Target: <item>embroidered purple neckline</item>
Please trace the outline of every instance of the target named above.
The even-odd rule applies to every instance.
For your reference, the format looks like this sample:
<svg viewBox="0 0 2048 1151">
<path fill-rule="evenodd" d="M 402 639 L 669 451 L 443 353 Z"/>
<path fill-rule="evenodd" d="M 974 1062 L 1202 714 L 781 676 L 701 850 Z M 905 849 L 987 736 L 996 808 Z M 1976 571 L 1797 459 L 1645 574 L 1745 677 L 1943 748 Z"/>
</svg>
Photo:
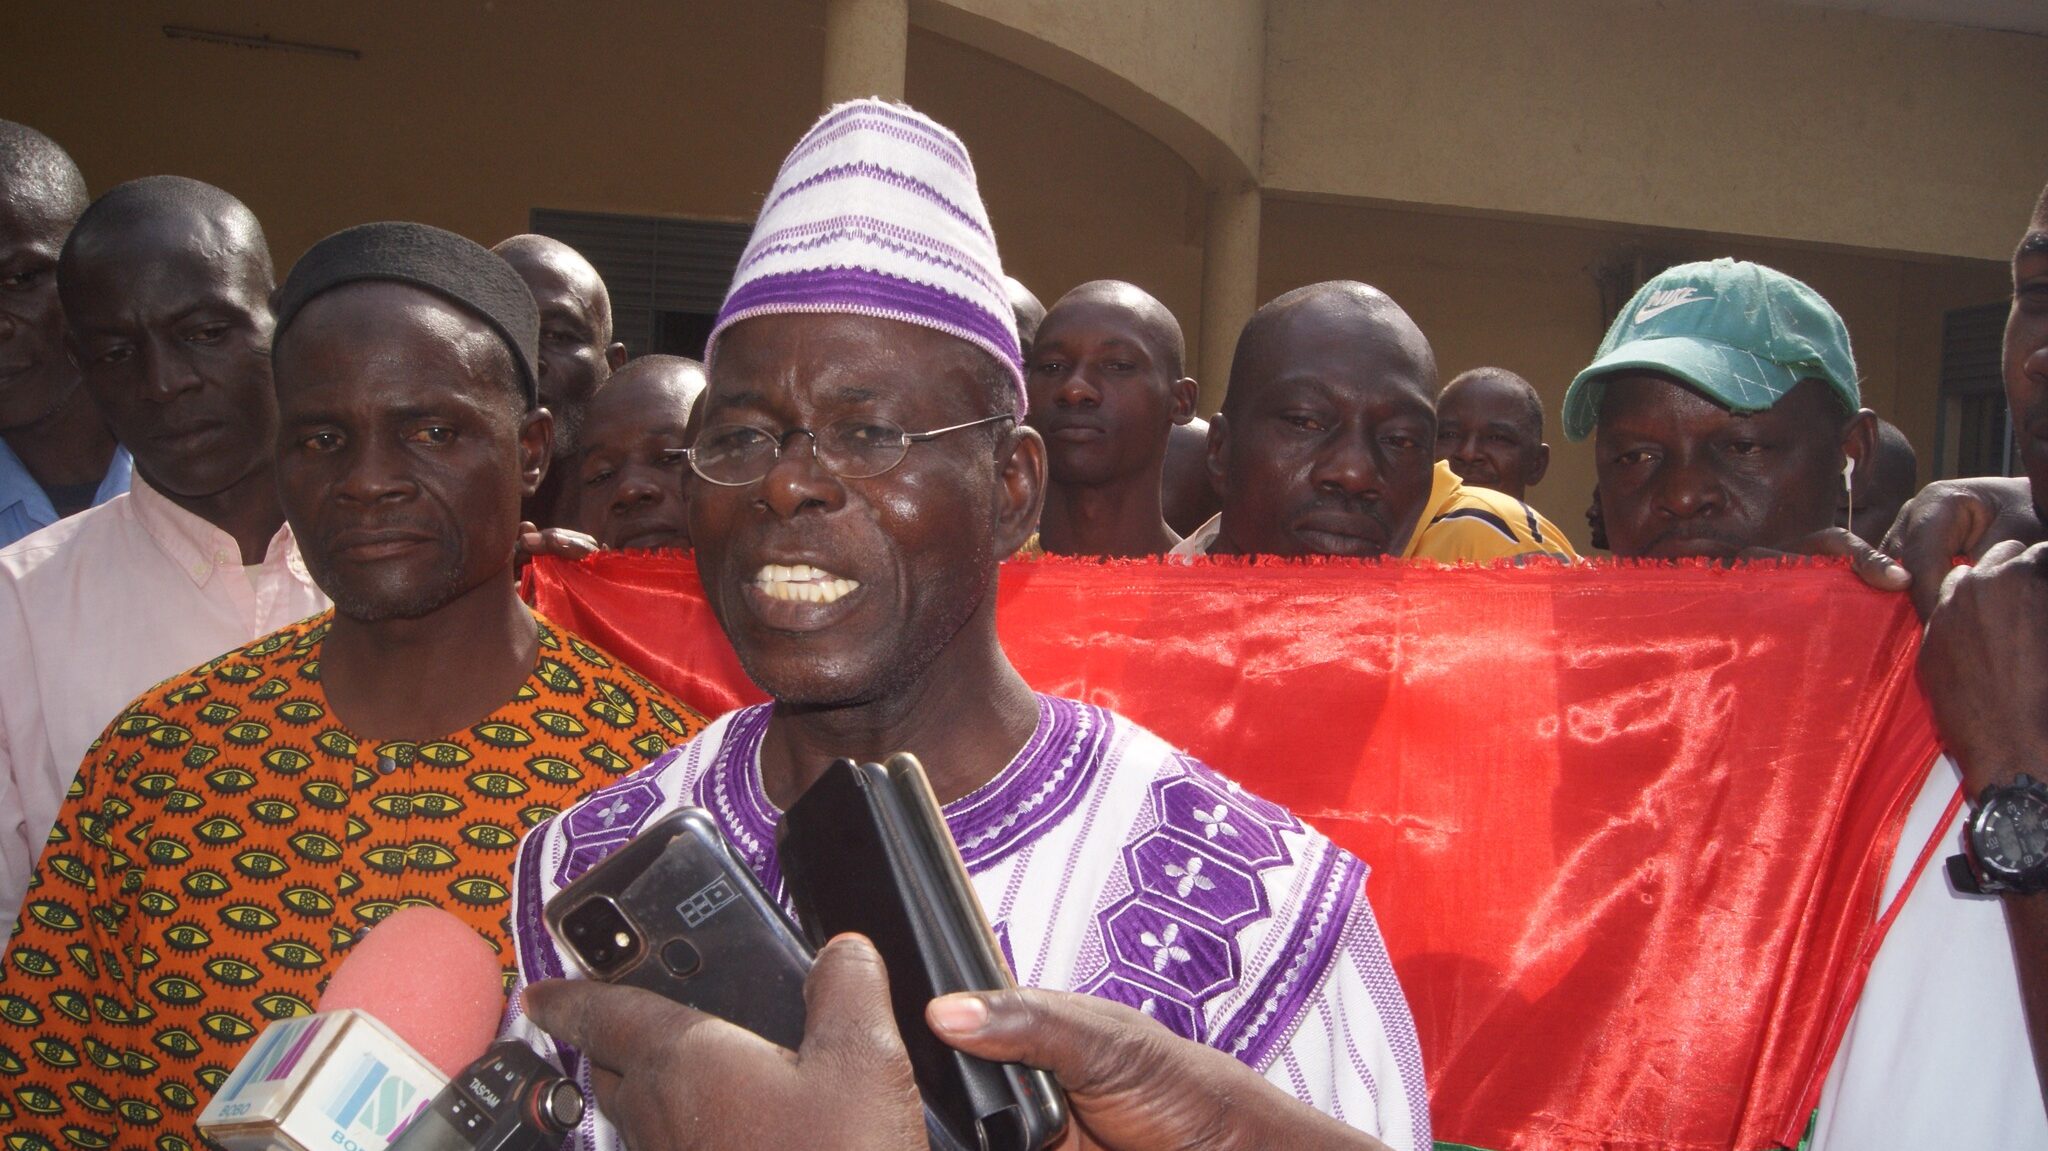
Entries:
<svg viewBox="0 0 2048 1151">
<path fill-rule="evenodd" d="M 1075 701 L 1038 694 L 1038 725 L 1014 758 L 984 786 L 944 807 L 948 824 L 970 872 L 982 870 L 1027 844 L 1068 810 L 1086 790 L 1100 759 L 1098 750 L 1114 719 L 1107 712 Z M 759 752 L 773 707 L 763 703 L 734 714 L 712 764 L 699 781 L 699 802 L 713 812 L 730 841 L 746 857 L 767 889 L 780 895 L 780 874 L 774 851 L 775 830 L 783 814 L 766 795 L 759 768 Z"/>
</svg>

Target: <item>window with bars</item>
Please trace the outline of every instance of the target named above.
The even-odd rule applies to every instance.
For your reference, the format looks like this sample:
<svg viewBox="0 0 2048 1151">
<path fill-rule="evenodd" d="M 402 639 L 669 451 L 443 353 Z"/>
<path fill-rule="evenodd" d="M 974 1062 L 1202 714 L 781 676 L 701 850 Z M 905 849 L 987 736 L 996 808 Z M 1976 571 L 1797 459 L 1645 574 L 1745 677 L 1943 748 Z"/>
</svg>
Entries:
<svg viewBox="0 0 2048 1151">
<path fill-rule="evenodd" d="M 1939 409 L 1937 413 L 1935 474 L 1937 478 L 2017 474 L 2018 464 L 2002 378 L 2002 340 L 2009 305 L 2003 302 L 1950 310 L 1944 316 Z"/>
<path fill-rule="evenodd" d="M 631 355 L 657 353 L 702 358 L 706 341 L 750 231 L 750 223 L 649 217 L 536 208 L 530 212 L 530 230 L 573 246 L 589 260 L 606 282 L 613 308 L 615 338 L 625 343 Z"/>
</svg>

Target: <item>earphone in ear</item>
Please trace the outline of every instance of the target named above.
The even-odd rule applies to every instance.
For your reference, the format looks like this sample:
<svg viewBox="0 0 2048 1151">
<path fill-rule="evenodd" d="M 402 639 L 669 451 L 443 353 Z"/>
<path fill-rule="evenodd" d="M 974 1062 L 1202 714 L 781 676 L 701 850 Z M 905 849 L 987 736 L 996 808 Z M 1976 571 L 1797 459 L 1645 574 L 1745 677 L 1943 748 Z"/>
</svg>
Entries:
<svg viewBox="0 0 2048 1151">
<path fill-rule="evenodd" d="M 1848 518 L 1853 523 L 1854 510 L 1853 475 L 1857 462 L 1854 457 L 1847 457 L 1845 461 L 1841 472 L 1844 483 L 1848 509 Z"/>
</svg>

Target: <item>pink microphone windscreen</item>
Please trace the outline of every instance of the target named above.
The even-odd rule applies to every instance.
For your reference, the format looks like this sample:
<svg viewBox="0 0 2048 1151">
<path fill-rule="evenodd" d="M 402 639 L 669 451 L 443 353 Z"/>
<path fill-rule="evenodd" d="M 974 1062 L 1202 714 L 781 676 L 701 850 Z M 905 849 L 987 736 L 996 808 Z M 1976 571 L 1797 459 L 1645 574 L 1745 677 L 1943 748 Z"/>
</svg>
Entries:
<svg viewBox="0 0 2048 1151">
<path fill-rule="evenodd" d="M 318 1007 L 323 1011 L 356 1008 L 374 1016 L 450 1078 L 484 1052 L 496 1035 L 505 1008 L 501 964 L 489 943 L 453 914 L 437 908 L 415 905 L 404 907 L 384 918 L 357 941 L 332 977 Z"/>
</svg>

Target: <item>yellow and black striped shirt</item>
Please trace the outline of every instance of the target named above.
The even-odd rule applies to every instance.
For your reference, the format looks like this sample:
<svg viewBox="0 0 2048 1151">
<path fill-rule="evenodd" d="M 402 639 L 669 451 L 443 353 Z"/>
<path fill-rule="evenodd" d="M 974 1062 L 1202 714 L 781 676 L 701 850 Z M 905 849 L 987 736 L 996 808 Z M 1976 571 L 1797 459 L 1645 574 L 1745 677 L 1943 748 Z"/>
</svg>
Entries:
<svg viewBox="0 0 2048 1151">
<path fill-rule="evenodd" d="M 1579 558 L 1562 532 L 1528 504 L 1500 492 L 1463 484 L 1446 462 L 1436 463 L 1429 501 L 1404 551 L 1403 558 L 1427 558 L 1445 562 L 1486 562 L 1506 558 L 1545 556 L 1569 563 Z"/>
</svg>

